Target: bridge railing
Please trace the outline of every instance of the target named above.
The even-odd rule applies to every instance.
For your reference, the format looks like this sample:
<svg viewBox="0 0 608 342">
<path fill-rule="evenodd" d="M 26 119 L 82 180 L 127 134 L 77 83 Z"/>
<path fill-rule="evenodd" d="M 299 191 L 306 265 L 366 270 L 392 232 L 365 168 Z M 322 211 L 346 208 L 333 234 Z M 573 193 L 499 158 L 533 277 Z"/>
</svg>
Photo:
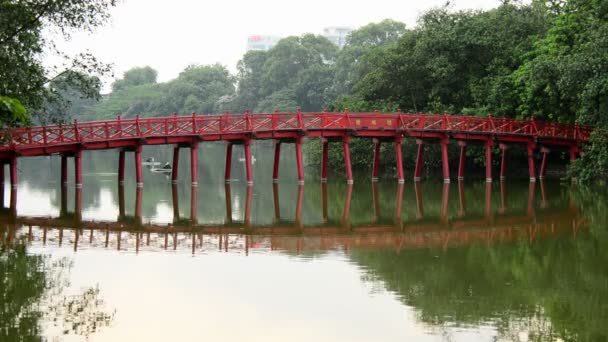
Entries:
<svg viewBox="0 0 608 342">
<path fill-rule="evenodd" d="M 1 132 L 4 139 L 0 149 L 9 149 L 14 146 L 29 147 L 70 144 L 81 142 L 104 141 L 115 139 L 123 139 L 168 136 L 227 134 L 269 131 L 311 130 L 390 130 L 413 131 L 417 130 L 496 134 L 501 135 L 525 135 L 537 137 L 581 141 L 587 141 L 593 128 L 583 126 L 531 120 L 522 120 L 505 118 L 418 114 L 410 113 L 361 113 L 311 112 L 276 113 L 203 115 L 157 117 L 108 120 L 65 124 L 8 129 Z"/>
</svg>

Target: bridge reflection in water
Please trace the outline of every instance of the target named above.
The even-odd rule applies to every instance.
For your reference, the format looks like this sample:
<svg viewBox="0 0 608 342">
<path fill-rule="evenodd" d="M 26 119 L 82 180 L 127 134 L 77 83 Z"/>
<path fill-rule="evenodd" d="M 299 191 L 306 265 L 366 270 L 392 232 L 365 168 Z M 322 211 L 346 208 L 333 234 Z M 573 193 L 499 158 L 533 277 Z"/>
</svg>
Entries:
<svg viewBox="0 0 608 342">
<path fill-rule="evenodd" d="M 492 183 L 487 183 L 477 199 L 483 196 L 483 214 L 476 210 L 468 211 L 464 183 L 460 181 L 457 185 L 443 184 L 441 191 L 440 215 L 431 216 L 425 215 L 424 184 L 414 182 L 415 213 L 410 219 L 403 219 L 404 184 L 399 184 L 396 189 L 394 209 L 391 220 L 382 220 L 382 208 L 389 207 L 380 201 L 378 182 L 371 183 L 372 215 L 364 224 L 351 224 L 351 200 L 353 196 L 353 185 L 346 185 L 341 220 L 328 219 L 328 184 L 323 182 L 320 186 L 321 208 L 321 224 L 303 224 L 304 186 L 299 186 L 297 191 L 294 220 L 285 220 L 281 218 L 279 184 L 272 184 L 274 217 L 272 225 L 260 225 L 252 223 L 253 188 L 248 186 L 245 192 L 242 219 L 233 219 L 231 184 L 225 184 L 226 219 L 224 225 L 209 225 L 197 222 L 198 191 L 191 191 L 190 219 L 180 218 L 178 186 L 172 185 L 173 223 L 167 225 L 142 223 L 142 188 L 136 191 L 134 216 L 126 216 L 124 187 L 118 187 L 119 217 L 114 223 L 82 220 L 82 189 L 76 189 L 73 214 L 68 212 L 67 191 L 62 187 L 60 216 L 55 218 L 18 216 L 15 208 L 16 188 L 11 189 L 10 209 L 0 216 L 0 229 L 2 241 L 10 244 L 17 240 L 26 240 L 33 245 L 71 246 L 75 250 L 82 248 L 102 248 L 132 251 L 189 250 L 193 254 L 214 250 L 248 253 L 252 251 L 282 250 L 296 252 L 377 248 L 398 250 L 412 248 L 446 248 L 480 242 L 489 244 L 502 241 L 533 240 L 559 234 L 575 234 L 586 229 L 585 221 L 572 201 L 565 203 L 558 199 L 553 207 L 545 191 L 546 185 L 543 180 L 539 185 L 529 183 L 527 202 L 523 211 L 508 207 L 506 183 L 500 182 L 499 199 L 493 198 Z M 458 192 L 456 214 L 450 217 L 450 193 L 456 187 Z M 536 201 L 536 186 L 540 187 L 540 201 Z"/>
</svg>

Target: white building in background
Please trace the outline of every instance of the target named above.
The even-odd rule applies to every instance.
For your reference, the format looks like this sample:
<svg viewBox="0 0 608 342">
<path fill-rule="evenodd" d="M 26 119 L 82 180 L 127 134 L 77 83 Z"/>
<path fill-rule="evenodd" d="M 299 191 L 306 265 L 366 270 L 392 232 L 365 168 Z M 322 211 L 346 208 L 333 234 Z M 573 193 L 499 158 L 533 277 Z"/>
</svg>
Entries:
<svg viewBox="0 0 608 342">
<path fill-rule="evenodd" d="M 252 35 L 248 37 L 247 46 L 247 51 L 254 50 L 266 51 L 272 48 L 282 37 L 267 35 Z"/>
<path fill-rule="evenodd" d="M 330 41 L 335 44 L 340 48 L 344 47 L 348 35 L 353 29 L 349 27 L 336 26 L 332 27 L 327 27 L 323 29 L 323 33 L 322 35 Z"/>
</svg>

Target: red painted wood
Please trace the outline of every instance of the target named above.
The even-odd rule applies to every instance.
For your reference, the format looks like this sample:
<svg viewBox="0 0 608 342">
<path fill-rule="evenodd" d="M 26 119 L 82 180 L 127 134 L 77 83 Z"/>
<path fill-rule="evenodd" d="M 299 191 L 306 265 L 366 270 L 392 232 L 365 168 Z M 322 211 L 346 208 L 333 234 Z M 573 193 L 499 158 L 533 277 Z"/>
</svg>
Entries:
<svg viewBox="0 0 608 342">
<path fill-rule="evenodd" d="M 253 176 L 251 152 L 251 140 L 247 139 L 244 143 L 245 160 L 246 176 L 248 186 L 253 184 Z"/>
<path fill-rule="evenodd" d="M 403 165 L 402 150 L 401 146 L 402 142 L 402 138 L 398 138 L 396 139 L 395 140 L 395 145 L 397 174 L 398 182 L 400 183 L 404 183 L 404 174 Z M 377 144 L 378 148 L 378 155 L 379 153 L 379 144 Z"/>
<path fill-rule="evenodd" d="M 416 161 L 415 172 L 415 176 L 414 180 L 416 181 L 420 181 L 421 177 L 423 163 L 424 151 L 424 143 L 421 141 L 417 141 L 418 147 Z"/>
<path fill-rule="evenodd" d="M 327 181 L 328 171 L 328 142 L 326 139 L 322 139 L 322 150 L 321 171 L 321 182 L 325 182 Z"/>
<path fill-rule="evenodd" d="M 534 151 L 535 145 L 533 144 L 528 144 L 527 149 L 528 162 L 530 179 L 531 183 L 536 181 L 536 175 L 534 157 Z"/>
<path fill-rule="evenodd" d="M 539 177 L 540 179 L 544 179 L 546 175 L 546 171 L 547 159 L 548 152 L 542 152 L 542 159 L 540 171 Z"/>
<path fill-rule="evenodd" d="M 190 219 L 192 223 L 197 223 L 198 203 L 198 187 L 193 185 L 192 184 L 191 190 L 191 194 L 190 213 Z"/>
<path fill-rule="evenodd" d="M 190 147 L 191 167 L 191 177 L 192 187 L 194 187 L 198 186 L 198 144 L 197 142 L 193 142 Z"/>
<path fill-rule="evenodd" d="M 177 178 L 179 174 L 179 146 L 175 146 L 173 149 L 173 165 L 171 169 L 171 183 L 176 184 L 177 184 Z"/>
<path fill-rule="evenodd" d="M 351 162 L 349 144 L 351 140 L 350 137 L 345 137 L 342 142 L 343 144 L 344 158 L 347 184 L 353 184 L 353 178 Z"/>
<path fill-rule="evenodd" d="M 125 173 L 125 151 L 120 149 L 119 154 L 119 158 L 118 177 L 119 185 L 124 185 Z"/>
<path fill-rule="evenodd" d="M 82 160 L 81 155 L 82 157 L 82 152 L 80 151 L 76 151 L 73 158 L 74 159 L 75 171 L 75 182 L 76 188 L 81 188 L 82 186 Z"/>
<path fill-rule="evenodd" d="M 459 142 L 460 148 L 459 168 L 458 171 L 458 180 L 463 180 L 464 178 L 465 171 L 466 155 L 466 143 L 463 142 Z"/>
<path fill-rule="evenodd" d="M 274 159 L 273 170 L 273 182 L 278 182 L 279 174 L 280 154 L 281 148 L 281 144 L 280 140 L 275 141 Z"/>
<path fill-rule="evenodd" d="M 18 179 L 17 168 L 17 159 L 18 158 L 14 157 L 10 160 L 9 165 L 11 187 L 13 188 L 17 188 Z M 11 202 L 12 200 L 12 195 L 11 197 Z"/>
<path fill-rule="evenodd" d="M 225 182 L 228 183 L 230 182 L 231 173 L 232 165 L 232 143 L 228 142 L 226 146 L 225 170 Z"/>
<path fill-rule="evenodd" d="M 296 158 L 296 162 L 298 181 L 299 185 L 304 184 L 304 166 L 303 162 L 302 145 L 303 140 L 301 137 L 297 138 L 295 144 Z"/>
<path fill-rule="evenodd" d="M 486 173 L 486 182 L 491 183 L 492 181 L 492 153 L 493 141 L 489 140 L 487 140 L 485 146 L 485 153 Z"/>
<path fill-rule="evenodd" d="M 378 139 L 374 139 L 373 144 L 374 142 L 374 154 L 372 172 L 372 181 L 377 181 L 379 176 L 380 153 L 380 142 Z M 402 179 L 402 176 L 401 178 L 398 179 Z M 401 167 L 402 169 L 402 164 Z"/>
<path fill-rule="evenodd" d="M 138 188 L 143 187 L 143 179 L 142 160 L 141 151 L 142 153 L 142 148 L 143 147 L 139 146 L 135 149 L 134 153 L 134 157 L 136 173 L 136 184 Z"/>
<path fill-rule="evenodd" d="M 449 183 L 450 181 L 449 159 L 448 158 L 448 145 L 449 141 L 447 138 L 441 140 L 442 165 L 442 169 L 443 173 L 444 183 Z"/>
<path fill-rule="evenodd" d="M 501 144 L 500 146 L 501 152 L 502 150 L 501 160 L 500 179 L 503 180 L 506 178 L 506 160 L 507 150 L 507 146 L 503 144 Z"/>
<path fill-rule="evenodd" d="M 67 160 L 67 155 L 61 155 L 61 178 L 60 183 L 62 187 L 65 187 L 67 184 L 68 172 L 67 167 L 68 169 Z"/>
</svg>

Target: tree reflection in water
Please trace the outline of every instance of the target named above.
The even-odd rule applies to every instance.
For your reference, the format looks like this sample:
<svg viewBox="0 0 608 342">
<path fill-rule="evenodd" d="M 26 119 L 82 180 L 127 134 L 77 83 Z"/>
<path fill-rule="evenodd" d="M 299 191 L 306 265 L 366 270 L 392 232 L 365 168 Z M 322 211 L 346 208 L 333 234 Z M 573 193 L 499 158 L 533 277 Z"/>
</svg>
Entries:
<svg viewBox="0 0 608 342">
<path fill-rule="evenodd" d="M 59 340 L 61 335 L 73 334 L 88 337 L 103 328 L 111 324 L 114 318 L 115 312 L 107 312 L 103 300 L 99 297 L 100 292 L 98 287 L 87 288 L 77 295 L 65 295 L 64 292 L 69 285 L 67 278 L 73 263 L 67 258 L 63 258 L 55 260 L 48 255 L 40 255 L 28 253 L 24 244 L 20 241 L 1 245 L 0 250 L 0 306 L 0 341 L 22 341 Z M 48 332 L 43 330 L 47 329 L 59 332 L 54 338 L 48 338 Z"/>
</svg>

